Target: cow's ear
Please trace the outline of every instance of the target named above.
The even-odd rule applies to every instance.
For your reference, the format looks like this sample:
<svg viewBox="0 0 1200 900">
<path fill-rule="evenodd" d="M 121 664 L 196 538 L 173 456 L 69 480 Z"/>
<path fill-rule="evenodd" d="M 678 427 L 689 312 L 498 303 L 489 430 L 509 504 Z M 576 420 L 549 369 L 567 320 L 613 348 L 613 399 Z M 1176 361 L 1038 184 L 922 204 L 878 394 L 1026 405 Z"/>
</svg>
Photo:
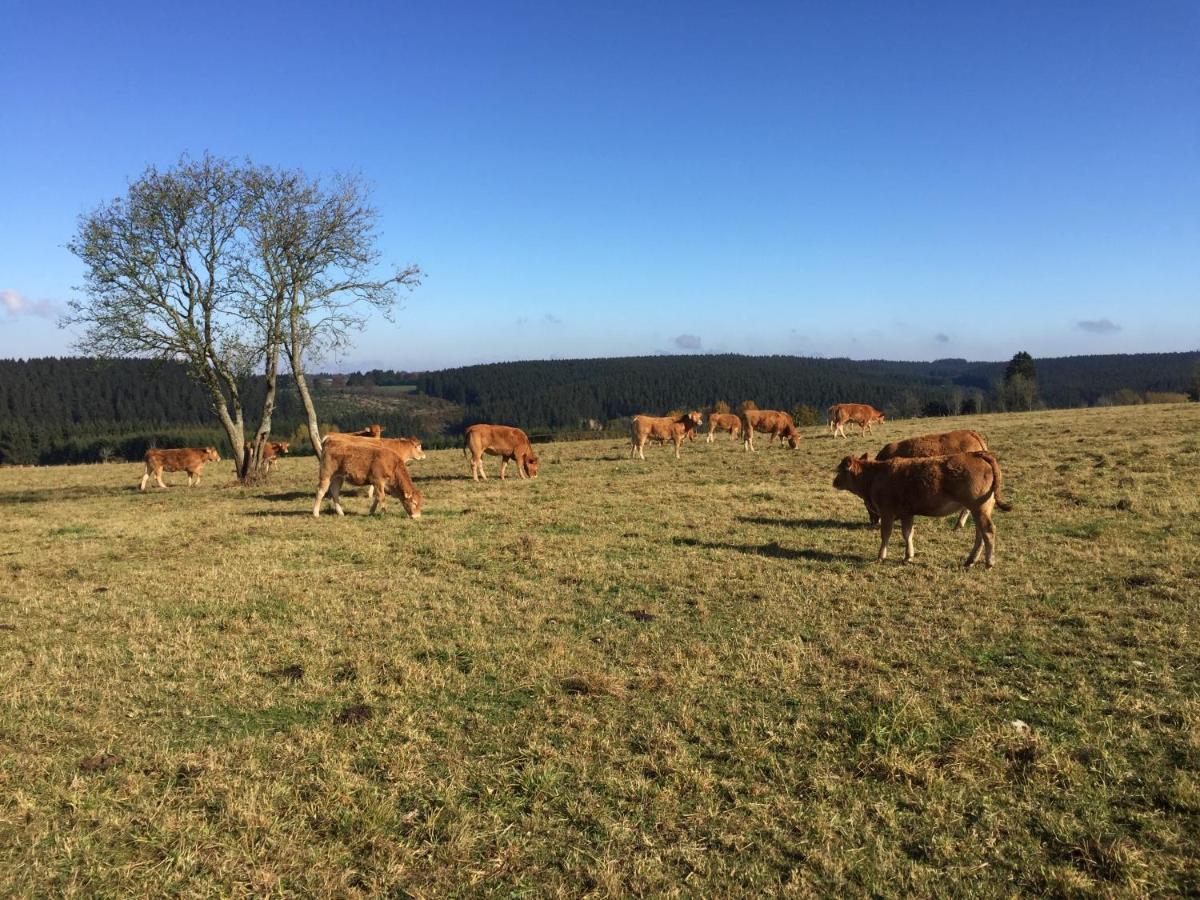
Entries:
<svg viewBox="0 0 1200 900">
<path fill-rule="evenodd" d="M 867 461 L 868 459 L 868 453 L 864 452 L 861 457 L 858 458 L 862 461 Z"/>
</svg>

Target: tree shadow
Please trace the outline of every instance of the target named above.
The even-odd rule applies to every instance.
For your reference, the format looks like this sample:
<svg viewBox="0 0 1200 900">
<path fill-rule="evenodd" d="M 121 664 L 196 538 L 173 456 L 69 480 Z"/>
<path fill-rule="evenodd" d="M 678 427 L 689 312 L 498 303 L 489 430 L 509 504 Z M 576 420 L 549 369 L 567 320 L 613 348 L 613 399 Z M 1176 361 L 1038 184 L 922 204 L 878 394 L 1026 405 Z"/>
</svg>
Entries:
<svg viewBox="0 0 1200 900">
<path fill-rule="evenodd" d="M 776 518 L 761 516 L 738 516 L 736 520 L 747 523 L 790 528 L 864 530 L 874 528 L 869 522 L 834 519 L 800 518 Z"/>
<path fill-rule="evenodd" d="M 815 549 L 795 549 L 784 547 L 773 541 L 762 545 L 713 542 L 703 541 L 692 538 L 676 537 L 671 540 L 675 545 L 741 552 L 750 555 L 789 560 L 806 560 L 820 562 L 867 562 L 867 558 L 859 555 L 841 554 Z"/>
</svg>

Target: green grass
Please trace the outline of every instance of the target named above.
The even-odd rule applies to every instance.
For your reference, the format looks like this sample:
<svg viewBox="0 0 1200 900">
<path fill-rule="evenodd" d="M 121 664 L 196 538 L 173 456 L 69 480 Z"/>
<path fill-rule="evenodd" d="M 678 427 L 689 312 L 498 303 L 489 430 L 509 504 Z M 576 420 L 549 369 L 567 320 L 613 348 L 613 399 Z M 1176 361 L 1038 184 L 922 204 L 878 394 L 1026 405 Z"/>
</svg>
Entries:
<svg viewBox="0 0 1200 900">
<path fill-rule="evenodd" d="M 886 424 L 873 439 L 834 440 L 811 428 L 797 452 L 767 445 L 751 456 L 726 439 L 629 461 L 627 446 L 611 441 L 543 445 L 541 478 L 471 483 L 461 451 L 434 452 L 411 468 L 426 497 L 424 518 L 367 517 L 364 496 L 347 498 L 347 518 L 310 518 L 315 462 L 284 458 L 272 483 L 249 490 L 230 484 L 227 463 L 209 467 L 201 487 L 137 493 L 138 465 L 0 470 L 0 895 L 688 895 L 1144 895 L 1200 892 L 1200 664 L 1197 581 L 1200 576 L 1200 406 L 1119 408 Z M 830 486 L 840 456 L 941 427 L 978 427 L 1001 459 L 1012 513 L 997 513 L 998 568 L 960 570 L 973 537 L 942 522 L 918 521 L 915 564 L 881 563 L 860 501 Z"/>
</svg>

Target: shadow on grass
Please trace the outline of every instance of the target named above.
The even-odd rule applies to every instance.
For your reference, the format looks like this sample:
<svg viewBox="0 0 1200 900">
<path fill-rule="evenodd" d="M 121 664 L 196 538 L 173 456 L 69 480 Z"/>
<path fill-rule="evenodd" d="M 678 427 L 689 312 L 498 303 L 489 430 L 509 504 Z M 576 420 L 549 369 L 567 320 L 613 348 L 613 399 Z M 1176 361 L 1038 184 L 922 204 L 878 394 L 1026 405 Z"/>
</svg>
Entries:
<svg viewBox="0 0 1200 900">
<path fill-rule="evenodd" d="M 834 519 L 798 518 L 777 518 L 758 516 L 738 516 L 736 520 L 747 523 L 790 528 L 864 530 L 868 530 L 874 527 L 865 521 L 854 521 Z"/>
<path fill-rule="evenodd" d="M 315 495 L 315 490 L 310 490 L 306 491 L 293 491 L 263 495 L 261 499 L 274 502 L 292 502 L 304 498 L 313 498 Z"/>
<path fill-rule="evenodd" d="M 290 517 L 296 517 L 303 516 L 312 517 L 312 509 L 310 504 L 306 509 L 286 510 L 274 511 L 276 510 L 258 510 L 246 512 L 242 514 L 249 517 L 263 517 L 267 518 Z M 330 509 L 328 513 L 323 510 L 322 516 L 327 514 L 333 515 L 336 519 L 336 514 Z M 352 515 L 351 511 L 347 510 L 347 515 Z"/>
<path fill-rule="evenodd" d="M 762 545 L 726 543 L 705 541 L 692 538 L 676 537 L 671 540 L 675 545 L 720 550 L 730 550 L 751 555 L 790 560 L 807 560 L 821 562 L 867 562 L 868 558 L 860 555 L 832 553 L 827 551 L 812 549 L 795 549 L 784 547 L 773 541 Z"/>
<path fill-rule="evenodd" d="M 101 487 L 69 486 L 50 488 L 40 488 L 0 492 L 0 504 L 30 503 L 56 501 L 67 499 L 82 499 L 109 496 L 116 494 L 140 493 L 136 482 L 128 486 Z M 156 488 L 157 494 L 166 492 Z"/>
</svg>

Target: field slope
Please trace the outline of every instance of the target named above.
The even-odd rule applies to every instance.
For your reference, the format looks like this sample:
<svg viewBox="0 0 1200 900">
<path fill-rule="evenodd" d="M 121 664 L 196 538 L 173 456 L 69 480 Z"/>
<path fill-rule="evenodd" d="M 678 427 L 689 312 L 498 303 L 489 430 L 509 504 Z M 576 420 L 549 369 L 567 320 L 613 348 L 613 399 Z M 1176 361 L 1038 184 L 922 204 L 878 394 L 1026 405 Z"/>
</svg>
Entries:
<svg viewBox="0 0 1200 900">
<path fill-rule="evenodd" d="M 349 497 L 347 518 L 310 518 L 315 462 L 284 459 L 273 483 L 253 490 L 232 486 L 227 463 L 210 467 L 200 488 L 138 494 L 135 464 L 0 471 L 0 895 L 192 895 L 760 895 L 765 892 L 844 894 L 1193 893 L 1200 891 L 1200 497 L 1200 406 L 1105 409 L 889 423 L 872 439 L 833 440 L 813 428 L 795 453 L 765 444 L 752 456 L 724 439 L 634 461 L 616 441 L 545 445 L 538 480 L 470 483 L 462 453 L 442 450 L 411 466 L 427 500 L 423 519 L 365 517 L 366 499 Z M 972 538 L 941 521 L 918 522 L 916 564 L 874 563 L 876 544 L 859 500 L 830 487 L 841 455 L 944 426 L 981 429 L 1003 463 L 1012 513 L 997 513 L 999 567 L 961 571 Z"/>
</svg>

